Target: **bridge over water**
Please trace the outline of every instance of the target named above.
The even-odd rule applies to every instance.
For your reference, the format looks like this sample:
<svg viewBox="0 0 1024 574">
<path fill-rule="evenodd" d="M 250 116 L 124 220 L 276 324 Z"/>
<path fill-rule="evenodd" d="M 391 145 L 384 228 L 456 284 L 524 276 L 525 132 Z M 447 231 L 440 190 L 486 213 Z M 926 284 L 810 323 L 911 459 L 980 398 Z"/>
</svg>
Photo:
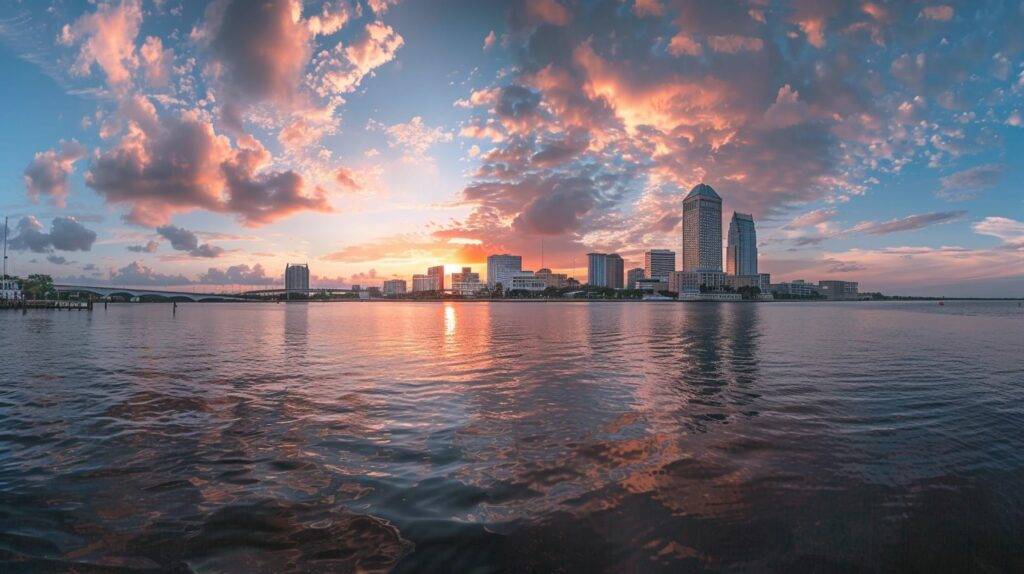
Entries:
<svg viewBox="0 0 1024 574">
<path fill-rule="evenodd" d="M 214 300 L 229 301 L 257 301 L 263 299 L 274 299 L 293 294 L 310 296 L 324 294 L 329 295 L 337 293 L 351 293 L 351 290 L 335 289 L 313 289 L 301 290 L 267 289 L 239 292 L 208 293 L 112 286 L 92 286 L 57 284 L 53 287 L 60 293 L 70 294 L 75 293 L 96 295 L 100 297 L 123 296 L 131 298 L 138 297 L 159 297 L 171 300 L 206 301 Z"/>
</svg>

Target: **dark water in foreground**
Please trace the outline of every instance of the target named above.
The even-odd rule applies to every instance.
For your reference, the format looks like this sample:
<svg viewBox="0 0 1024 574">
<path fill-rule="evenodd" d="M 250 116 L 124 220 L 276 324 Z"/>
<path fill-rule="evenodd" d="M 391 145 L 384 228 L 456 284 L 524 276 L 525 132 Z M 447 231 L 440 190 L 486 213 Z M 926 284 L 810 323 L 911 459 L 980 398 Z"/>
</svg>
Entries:
<svg viewBox="0 0 1024 574">
<path fill-rule="evenodd" d="M 951 302 L 942 308 L 933 303 L 761 304 L 440 304 L 434 303 L 178 305 L 111 305 L 108 311 L 0 314 L 0 571 L 345 572 L 395 569 L 400 572 L 533 571 L 597 572 L 762 571 L 1024 571 L 1024 311 L 1015 303 Z"/>
</svg>

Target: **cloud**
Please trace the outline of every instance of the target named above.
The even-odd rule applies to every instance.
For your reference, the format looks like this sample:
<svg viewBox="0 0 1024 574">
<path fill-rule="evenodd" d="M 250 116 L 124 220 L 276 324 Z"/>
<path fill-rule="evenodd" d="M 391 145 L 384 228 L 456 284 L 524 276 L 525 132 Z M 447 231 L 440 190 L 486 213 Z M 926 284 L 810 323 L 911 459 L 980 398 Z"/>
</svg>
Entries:
<svg viewBox="0 0 1024 574">
<path fill-rule="evenodd" d="M 57 265 L 66 265 L 72 263 L 62 256 L 51 255 L 46 258 L 48 262 Z"/>
<path fill-rule="evenodd" d="M 381 22 L 372 22 L 365 25 L 363 35 L 349 46 L 339 44 L 332 50 L 317 57 L 315 64 L 316 71 L 319 78 L 318 91 L 321 95 L 352 92 L 359 87 L 365 77 L 381 66 L 394 59 L 398 51 L 404 44 L 404 39 L 391 27 Z"/>
<path fill-rule="evenodd" d="M 572 15 L 568 9 L 562 5 L 556 0 L 525 0 L 523 10 L 526 21 L 534 24 L 539 23 L 550 24 L 558 26 L 566 26 L 572 19 Z"/>
<path fill-rule="evenodd" d="M 973 230 L 977 233 L 990 236 L 997 237 L 1005 244 L 1019 249 L 1024 250 L 1024 222 L 1004 217 L 990 216 L 978 222 L 973 225 Z"/>
<path fill-rule="evenodd" d="M 491 49 L 496 42 L 497 41 L 497 37 L 494 31 L 495 30 L 491 30 L 485 38 L 483 44 L 483 48 L 485 51 Z"/>
<path fill-rule="evenodd" d="M 131 83 L 133 70 L 138 67 L 138 58 L 135 49 L 135 42 L 142 20 L 141 2 L 137 0 L 123 0 L 119 4 L 99 3 L 95 12 L 83 15 L 74 22 L 63 27 L 59 39 L 63 45 L 79 46 L 78 55 L 71 69 L 71 73 L 82 76 L 88 75 L 95 64 L 104 72 L 108 82 L 115 90 L 125 91 Z"/>
<path fill-rule="evenodd" d="M 251 267 L 246 264 L 231 266 L 223 270 L 210 268 L 197 279 L 197 283 L 213 285 L 272 285 L 282 282 L 277 278 L 267 276 L 265 270 L 261 264 L 257 263 Z"/>
<path fill-rule="evenodd" d="M 171 225 L 156 227 L 157 233 L 169 241 L 174 250 L 187 252 L 194 257 L 213 258 L 220 256 L 223 252 L 222 248 L 208 244 L 199 244 L 198 238 L 195 233 L 188 230 Z"/>
<path fill-rule="evenodd" d="M 222 168 L 229 196 L 225 209 L 238 215 L 246 226 L 260 226 L 301 211 L 329 212 L 331 209 L 323 189 L 309 186 L 301 175 L 291 170 L 282 172 L 263 169 L 271 159 L 269 154 L 262 146 L 239 150 L 234 159 L 224 162 Z"/>
<path fill-rule="evenodd" d="M 671 38 L 670 42 L 667 49 L 670 54 L 674 56 L 680 56 L 684 55 L 695 56 L 700 56 L 703 52 L 703 48 L 699 43 L 686 33 L 680 32 Z"/>
<path fill-rule="evenodd" d="M 954 15 L 954 10 L 951 6 L 945 5 L 936 5 L 923 7 L 920 14 L 924 18 L 939 21 L 950 21 Z"/>
<path fill-rule="evenodd" d="M 127 221 L 151 227 L 167 225 L 173 214 L 200 209 L 237 215 L 244 224 L 251 226 L 263 225 L 303 210 L 330 211 L 324 192 L 318 188 L 309 189 L 302 176 L 292 171 L 275 171 L 266 169 L 271 159 L 269 152 L 251 135 L 239 139 L 240 148 L 233 148 L 226 137 L 215 132 L 210 121 L 197 111 L 186 110 L 177 117 L 158 118 L 154 109 L 143 99 L 138 108 L 140 118 L 131 120 L 130 128 L 117 145 L 100 153 L 86 175 L 86 183 L 111 203 L 129 205 Z"/>
<path fill-rule="evenodd" d="M 982 191 L 993 187 L 999 183 L 1005 170 L 1005 166 L 1000 164 L 984 164 L 960 171 L 941 178 L 941 189 L 936 192 L 936 196 L 952 201 L 961 201 L 975 198 Z"/>
<path fill-rule="evenodd" d="M 129 251 L 139 253 L 154 253 L 157 251 L 159 244 L 155 241 L 150 240 L 146 244 L 142 245 L 130 245 L 125 248 Z"/>
<path fill-rule="evenodd" d="M 298 18 L 297 11 L 302 7 L 291 0 L 270 0 L 259 2 L 251 2 L 244 0 L 218 0 L 208 5 L 202 23 L 192 31 L 192 38 L 207 49 L 210 60 L 207 68 L 217 81 L 225 97 L 224 110 L 225 121 L 236 129 L 241 129 L 242 111 L 252 103 L 270 101 L 283 106 L 294 106 L 302 73 L 310 59 L 312 52 L 312 34 L 307 23 Z"/>
<path fill-rule="evenodd" d="M 661 16 L 664 12 L 664 7 L 660 2 L 660 0 L 635 0 L 633 7 L 633 11 L 638 17 L 651 16 Z"/>
<path fill-rule="evenodd" d="M 73 217 L 57 217 L 52 220 L 50 231 L 45 233 L 43 224 L 32 216 L 26 216 L 21 219 L 17 225 L 18 235 L 10 241 L 10 248 L 17 250 L 28 250 L 39 253 L 49 252 L 50 248 L 62 251 L 90 251 L 97 237 L 96 232 L 88 229 Z"/>
<path fill-rule="evenodd" d="M 775 101 L 764 113 L 764 122 L 766 127 L 777 129 L 787 128 L 806 121 L 810 116 L 810 110 L 806 103 L 799 100 L 799 94 L 787 84 L 780 88 Z"/>
<path fill-rule="evenodd" d="M 140 262 L 136 261 L 110 272 L 107 283 L 122 287 L 176 286 L 182 286 L 189 285 L 193 282 L 183 275 L 164 274 L 156 271 Z"/>
<path fill-rule="evenodd" d="M 401 0 L 368 0 L 368 4 L 371 10 L 378 16 L 386 12 L 390 7 L 398 5 Z"/>
<path fill-rule="evenodd" d="M 439 127 L 432 127 L 425 125 L 421 117 L 417 116 L 412 118 L 409 122 L 396 124 L 385 128 L 388 138 L 389 147 L 400 148 L 407 157 L 414 160 L 421 159 L 431 147 L 438 143 L 449 142 L 453 141 L 453 134 Z"/>
<path fill-rule="evenodd" d="M 25 169 L 23 177 L 30 199 L 37 202 L 40 197 L 48 197 L 56 206 L 61 207 L 65 205 L 68 192 L 68 176 L 72 173 L 74 163 L 86 156 L 86 148 L 75 139 L 68 141 L 60 140 L 59 148 L 36 153 L 33 159 Z"/>
<path fill-rule="evenodd" d="M 796 217 L 783 227 L 787 229 L 796 229 L 813 226 L 820 224 L 833 219 L 838 214 L 837 210 L 830 208 L 823 208 L 802 214 Z"/>
<path fill-rule="evenodd" d="M 168 86 L 174 57 L 172 49 L 164 49 L 161 38 L 154 36 L 148 36 L 139 50 L 140 59 L 148 81 L 153 87 L 162 88 Z"/>
<path fill-rule="evenodd" d="M 959 219 L 967 212 L 964 211 L 947 211 L 912 215 L 883 222 L 871 222 L 858 225 L 848 231 L 854 233 L 865 233 L 873 235 L 882 235 L 904 231 L 914 230 Z"/>
<path fill-rule="evenodd" d="M 726 35 L 724 36 L 711 36 L 708 40 L 709 45 L 714 51 L 722 53 L 733 54 L 744 52 L 757 52 L 762 50 L 764 46 L 764 42 L 759 38 L 746 37 L 737 35 Z"/>
<path fill-rule="evenodd" d="M 334 173 L 334 177 L 338 184 L 344 188 L 350 190 L 359 190 L 362 186 L 357 180 L 354 172 L 350 169 L 342 166 L 336 169 Z"/>
</svg>

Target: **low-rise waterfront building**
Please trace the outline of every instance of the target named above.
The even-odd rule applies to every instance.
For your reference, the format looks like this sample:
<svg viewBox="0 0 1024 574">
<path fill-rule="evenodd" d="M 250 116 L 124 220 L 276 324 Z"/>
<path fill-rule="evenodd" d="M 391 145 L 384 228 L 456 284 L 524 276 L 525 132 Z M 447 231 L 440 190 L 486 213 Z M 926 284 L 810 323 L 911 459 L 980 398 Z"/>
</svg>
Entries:
<svg viewBox="0 0 1024 574">
<path fill-rule="evenodd" d="M 786 282 L 782 282 L 774 284 L 770 284 L 769 291 L 774 294 L 795 297 L 814 297 L 820 294 L 817 286 L 802 279 Z"/>
<path fill-rule="evenodd" d="M 569 286 L 569 278 L 566 274 L 554 273 L 549 268 L 540 268 L 534 275 L 544 281 L 548 288 L 549 287 L 560 289 Z"/>
<path fill-rule="evenodd" d="M 406 281 L 402 279 L 392 279 L 383 281 L 383 294 L 386 296 L 397 296 L 406 294 L 407 285 Z"/>
<path fill-rule="evenodd" d="M 835 300 L 855 300 L 859 298 L 858 291 L 858 282 L 834 280 L 821 280 L 818 284 L 819 291 L 826 299 Z"/>
<path fill-rule="evenodd" d="M 657 293 L 663 291 L 669 291 L 669 286 L 668 281 L 656 278 L 638 278 L 635 283 L 634 289 L 645 292 Z"/>
<path fill-rule="evenodd" d="M 762 293 L 766 293 L 770 292 L 770 274 L 763 273 L 752 275 L 726 275 L 725 280 L 725 284 L 734 289 L 737 290 L 743 287 L 758 287 Z"/>
<path fill-rule="evenodd" d="M 461 272 L 451 273 L 451 289 L 453 293 L 463 296 L 469 297 L 474 296 L 480 291 L 484 289 L 485 285 L 480 281 L 478 273 L 472 271 L 470 267 L 463 267 Z"/>
<path fill-rule="evenodd" d="M 633 268 L 627 271 L 627 289 L 636 289 L 638 280 L 645 278 L 645 268 Z"/>
<path fill-rule="evenodd" d="M 531 271 L 521 271 L 511 276 L 510 290 L 516 291 L 517 290 L 533 292 L 540 292 L 545 290 L 547 286 L 543 279 L 539 278 Z"/>
<path fill-rule="evenodd" d="M 11 278 L 0 279 L 0 300 L 19 300 L 23 298 L 23 295 L 21 291 L 20 286 L 17 281 Z"/>
<path fill-rule="evenodd" d="M 711 270 L 694 270 L 692 271 L 681 271 L 673 273 L 670 279 L 669 290 L 680 294 L 685 293 L 699 293 L 703 291 L 716 291 L 721 289 L 726 283 L 726 274 L 721 271 Z"/>
</svg>

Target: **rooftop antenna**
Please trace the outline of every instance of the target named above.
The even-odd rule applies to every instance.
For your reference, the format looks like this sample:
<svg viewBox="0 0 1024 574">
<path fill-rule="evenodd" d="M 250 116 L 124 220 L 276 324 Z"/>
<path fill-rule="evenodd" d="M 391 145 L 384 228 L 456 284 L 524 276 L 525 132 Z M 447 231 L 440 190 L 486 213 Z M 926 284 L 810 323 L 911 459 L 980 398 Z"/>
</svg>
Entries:
<svg viewBox="0 0 1024 574">
<path fill-rule="evenodd" d="M 8 260 L 7 251 L 8 225 L 9 218 L 5 216 L 4 230 L 3 251 L 3 275 L 2 279 L 7 280 L 7 258 Z"/>
</svg>

